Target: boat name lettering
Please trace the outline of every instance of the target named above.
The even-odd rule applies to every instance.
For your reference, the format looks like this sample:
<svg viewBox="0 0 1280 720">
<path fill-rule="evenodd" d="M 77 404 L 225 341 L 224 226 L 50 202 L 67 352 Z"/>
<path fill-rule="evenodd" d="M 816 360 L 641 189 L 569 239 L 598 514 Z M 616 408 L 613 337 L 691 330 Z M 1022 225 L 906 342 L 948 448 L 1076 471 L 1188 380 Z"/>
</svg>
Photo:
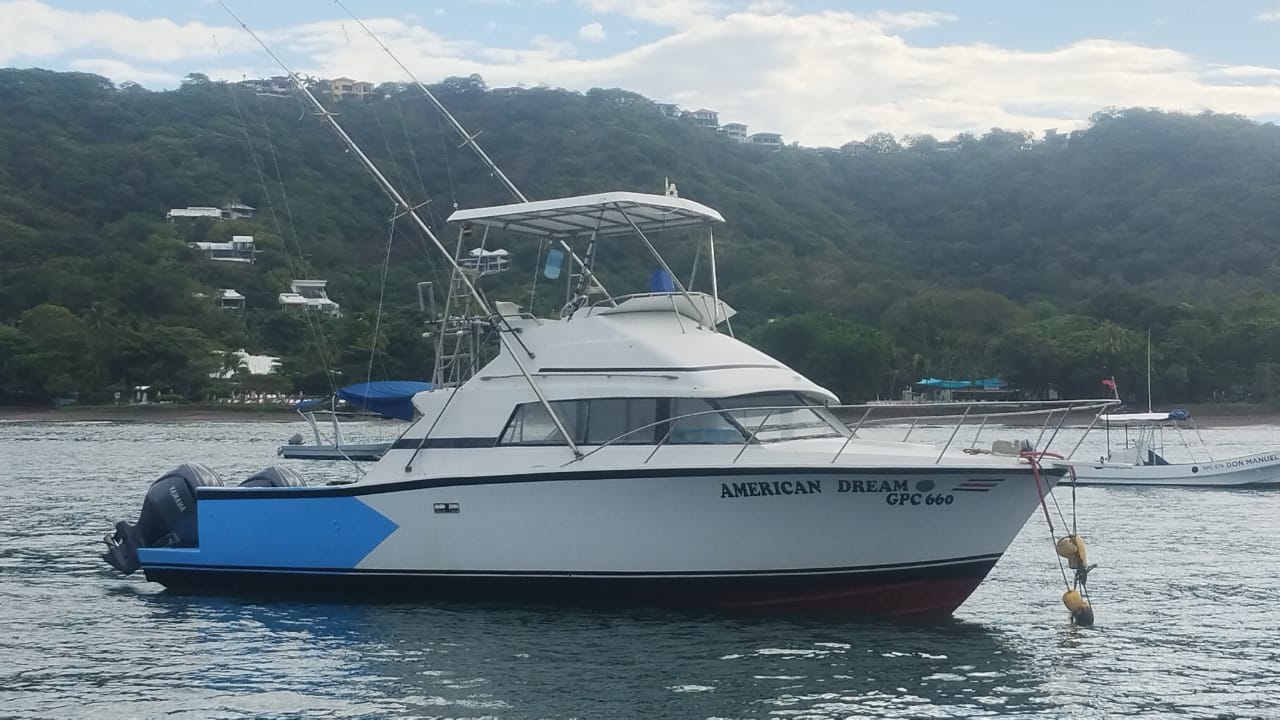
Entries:
<svg viewBox="0 0 1280 720">
<path fill-rule="evenodd" d="M 1204 470 L 1209 471 L 1223 469 L 1243 467 L 1273 462 L 1280 461 L 1280 453 L 1274 453 L 1269 455 L 1244 458 L 1239 458 L 1211 463 L 1205 464 L 1200 467 Z"/>
<path fill-rule="evenodd" d="M 915 493 L 892 493 L 886 496 L 886 504 L 899 506 L 912 505 L 921 505 L 940 506 L 953 504 L 955 498 L 953 494 L 931 494 L 919 492 Z"/>
<path fill-rule="evenodd" d="M 721 498 L 759 497 L 763 496 L 786 495 L 818 494 L 822 492 L 821 480 L 810 480 L 798 481 L 760 481 L 725 483 L 721 483 Z"/>
<path fill-rule="evenodd" d="M 907 480 L 839 480 L 837 488 L 837 492 L 848 493 L 888 493 L 909 491 L 909 486 Z"/>
</svg>

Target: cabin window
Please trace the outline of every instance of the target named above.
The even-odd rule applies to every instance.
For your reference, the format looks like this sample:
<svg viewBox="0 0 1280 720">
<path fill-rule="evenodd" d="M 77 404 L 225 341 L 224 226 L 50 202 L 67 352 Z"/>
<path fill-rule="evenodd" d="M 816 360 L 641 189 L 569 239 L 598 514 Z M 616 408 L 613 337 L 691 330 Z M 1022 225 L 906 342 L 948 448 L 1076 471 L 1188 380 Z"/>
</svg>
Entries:
<svg viewBox="0 0 1280 720">
<path fill-rule="evenodd" d="M 655 442 L 658 400 L 654 398 L 606 398 L 602 399 L 558 401 L 550 403 L 576 444 L 599 445 L 616 439 L 615 444 L 651 444 Z M 499 445 L 556 445 L 565 443 L 542 403 L 528 403 L 518 406 L 502 435 Z"/>
<path fill-rule="evenodd" d="M 747 434 L 743 432 L 740 426 L 724 413 L 715 411 L 720 409 L 707 400 L 699 398 L 694 399 L 674 398 L 669 400 L 669 412 L 664 416 L 670 418 L 678 418 L 667 424 L 669 431 L 666 438 L 666 444 L 741 444 L 746 440 Z"/>
<path fill-rule="evenodd" d="M 500 439 L 499 444 L 506 445 L 555 445 L 564 444 L 563 438 L 547 411 L 540 403 L 528 403 L 517 407 Z M 569 433 L 574 434 L 573 418 L 566 415 L 562 408 L 556 407 L 557 412 Z"/>
<path fill-rule="evenodd" d="M 754 434 L 755 442 L 848 436 L 848 429 L 825 408 L 808 401 L 796 393 L 766 393 L 720 399 L 684 398 L 609 398 L 555 401 L 551 404 L 575 443 L 582 445 L 625 444 L 741 444 Z M 542 403 L 526 403 L 516 407 L 499 441 L 499 445 L 562 445 L 564 441 Z M 784 410 L 770 410 L 776 407 L 789 407 Z"/>
<path fill-rule="evenodd" d="M 616 439 L 616 444 L 652 444 L 655 438 L 658 401 L 653 398 L 612 398 L 587 401 L 586 444 L 598 446 Z"/>
</svg>

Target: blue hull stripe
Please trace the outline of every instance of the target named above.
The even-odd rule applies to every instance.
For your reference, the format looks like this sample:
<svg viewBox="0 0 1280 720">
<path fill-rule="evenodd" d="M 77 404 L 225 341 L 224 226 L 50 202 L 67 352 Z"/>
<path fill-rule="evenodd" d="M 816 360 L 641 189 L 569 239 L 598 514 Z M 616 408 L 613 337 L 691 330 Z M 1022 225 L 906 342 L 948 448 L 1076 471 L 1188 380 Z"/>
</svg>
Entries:
<svg viewBox="0 0 1280 720">
<path fill-rule="evenodd" d="M 357 498 L 349 497 L 261 497 L 252 491 L 235 501 L 197 502 L 200 545 L 195 548 L 140 548 L 138 554 L 144 568 L 151 565 L 213 566 L 242 566 L 334 569 L 353 568 L 399 526 Z"/>
</svg>

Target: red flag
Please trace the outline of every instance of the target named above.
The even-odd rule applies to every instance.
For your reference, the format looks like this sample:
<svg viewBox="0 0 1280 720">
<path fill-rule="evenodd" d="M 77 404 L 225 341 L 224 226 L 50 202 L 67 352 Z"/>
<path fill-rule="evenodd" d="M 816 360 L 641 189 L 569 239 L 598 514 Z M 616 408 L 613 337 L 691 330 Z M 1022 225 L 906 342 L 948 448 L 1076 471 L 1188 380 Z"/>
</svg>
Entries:
<svg viewBox="0 0 1280 720">
<path fill-rule="evenodd" d="M 1116 384 L 1114 380 L 1109 378 L 1106 378 L 1101 381 L 1103 385 L 1109 387 L 1114 390 L 1116 388 Z"/>
</svg>

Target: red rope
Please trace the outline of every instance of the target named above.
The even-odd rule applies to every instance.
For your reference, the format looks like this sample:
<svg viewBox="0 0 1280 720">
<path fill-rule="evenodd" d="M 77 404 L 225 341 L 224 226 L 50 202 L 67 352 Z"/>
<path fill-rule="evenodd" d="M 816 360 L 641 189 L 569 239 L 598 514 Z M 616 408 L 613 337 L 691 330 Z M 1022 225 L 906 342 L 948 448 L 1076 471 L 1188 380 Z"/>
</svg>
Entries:
<svg viewBox="0 0 1280 720">
<path fill-rule="evenodd" d="M 1054 529 L 1045 499 L 1046 494 L 1044 490 L 1040 475 L 1040 468 L 1038 458 L 1047 455 L 1053 457 L 1061 458 L 1064 457 L 1055 453 L 1050 453 L 1042 451 L 1025 451 L 1020 454 L 1029 461 L 1036 486 L 1038 496 L 1041 507 L 1052 536 L 1057 537 Z"/>
</svg>

